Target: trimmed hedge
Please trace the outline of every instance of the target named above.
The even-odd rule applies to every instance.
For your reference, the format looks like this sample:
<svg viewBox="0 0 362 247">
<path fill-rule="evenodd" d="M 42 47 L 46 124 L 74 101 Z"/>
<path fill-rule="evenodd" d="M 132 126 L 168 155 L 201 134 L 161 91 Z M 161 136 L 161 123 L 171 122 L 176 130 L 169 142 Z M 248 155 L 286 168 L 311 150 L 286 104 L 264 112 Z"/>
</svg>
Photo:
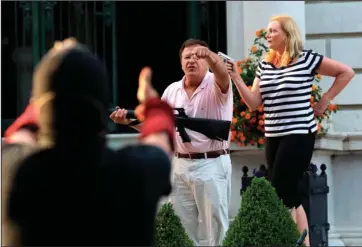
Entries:
<svg viewBox="0 0 362 247">
<path fill-rule="evenodd" d="M 190 246 L 194 246 L 193 241 L 190 239 L 182 225 L 180 218 L 176 215 L 171 203 L 166 203 L 161 206 L 158 212 L 156 219 L 155 245 L 155 246 L 160 247 L 165 247 L 167 246 L 171 247 L 182 246 L 186 247 Z"/>
<path fill-rule="evenodd" d="M 250 186 L 243 194 L 240 208 L 238 214 L 235 219 L 231 224 L 226 234 L 226 236 L 223 242 L 223 246 L 280 246 L 295 246 L 300 235 L 289 211 L 278 197 L 275 190 L 265 178 L 260 178 L 254 177 Z"/>
</svg>

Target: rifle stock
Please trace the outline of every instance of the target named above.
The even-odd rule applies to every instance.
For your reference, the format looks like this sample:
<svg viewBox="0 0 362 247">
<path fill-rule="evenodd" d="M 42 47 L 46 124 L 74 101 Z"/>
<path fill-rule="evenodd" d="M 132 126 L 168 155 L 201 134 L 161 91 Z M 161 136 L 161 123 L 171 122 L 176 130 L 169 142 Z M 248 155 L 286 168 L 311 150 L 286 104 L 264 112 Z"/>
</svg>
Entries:
<svg viewBox="0 0 362 247">
<path fill-rule="evenodd" d="M 176 117 L 178 130 L 179 131 L 185 128 L 198 132 L 206 136 L 211 139 L 221 141 L 227 141 L 229 137 L 230 127 L 231 122 L 229 121 L 217 120 L 210 119 L 181 117 Z M 183 139 L 183 142 L 187 142 L 187 141 Z"/>
<path fill-rule="evenodd" d="M 175 114 L 176 124 L 176 129 L 182 139 L 184 143 L 191 142 L 191 140 L 185 129 L 193 130 L 206 136 L 211 139 L 221 141 L 228 141 L 230 131 L 231 121 L 199 118 L 191 118 L 187 116 L 183 108 L 175 108 L 176 112 L 177 110 L 179 114 Z M 127 110 L 126 119 L 136 119 L 134 112 L 134 110 Z"/>
</svg>

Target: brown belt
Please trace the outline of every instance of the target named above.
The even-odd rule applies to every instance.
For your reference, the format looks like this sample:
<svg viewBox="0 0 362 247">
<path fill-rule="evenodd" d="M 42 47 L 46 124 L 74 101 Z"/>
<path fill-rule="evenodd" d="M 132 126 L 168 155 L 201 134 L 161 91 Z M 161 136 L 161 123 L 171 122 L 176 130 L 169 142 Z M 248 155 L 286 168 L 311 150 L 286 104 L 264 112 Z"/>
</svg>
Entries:
<svg viewBox="0 0 362 247">
<path fill-rule="evenodd" d="M 217 158 L 221 155 L 230 154 L 230 150 L 228 149 L 224 149 L 222 150 L 212 151 L 204 153 L 195 153 L 183 154 L 176 152 L 175 153 L 175 157 L 180 158 L 197 159 Z"/>
</svg>

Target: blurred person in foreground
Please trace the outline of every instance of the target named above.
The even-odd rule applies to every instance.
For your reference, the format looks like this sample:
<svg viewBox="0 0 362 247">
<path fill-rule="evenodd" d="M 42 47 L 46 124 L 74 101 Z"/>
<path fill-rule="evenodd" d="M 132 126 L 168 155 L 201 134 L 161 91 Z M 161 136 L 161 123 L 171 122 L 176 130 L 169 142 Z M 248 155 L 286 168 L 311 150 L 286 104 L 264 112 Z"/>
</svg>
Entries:
<svg viewBox="0 0 362 247">
<path fill-rule="evenodd" d="M 17 240 L 18 238 L 15 224 L 10 219 L 7 214 L 7 205 L 9 192 L 9 188 L 12 183 L 13 176 L 18 168 L 19 164 L 25 158 L 36 150 L 36 143 L 38 127 L 36 120 L 34 109 L 33 105 L 30 104 L 25 110 L 5 132 L 1 150 L 2 169 L 1 176 L 1 193 L 2 197 L 1 203 L 2 213 L 1 211 L 2 221 L 2 246 L 17 245 Z"/>
<path fill-rule="evenodd" d="M 39 128 L 37 143 L 39 150 L 24 160 L 20 165 L 14 176 L 10 190 L 9 199 L 8 216 L 15 225 L 18 232 L 18 244 L 26 246 L 121 246 L 129 245 L 148 246 L 153 244 L 154 222 L 158 202 L 161 196 L 169 194 L 171 190 L 169 153 L 173 151 L 174 119 L 172 110 L 166 102 L 161 101 L 150 83 L 152 73 L 148 67 L 142 70 L 139 79 L 139 89 L 137 95 L 141 105 L 137 109 L 137 115 L 144 123 L 141 132 L 139 145 L 129 146 L 116 151 L 106 148 L 106 140 L 108 93 L 108 79 L 103 63 L 73 39 L 69 39 L 58 43 L 44 56 L 34 72 L 33 81 L 33 103 L 36 109 Z"/>
</svg>

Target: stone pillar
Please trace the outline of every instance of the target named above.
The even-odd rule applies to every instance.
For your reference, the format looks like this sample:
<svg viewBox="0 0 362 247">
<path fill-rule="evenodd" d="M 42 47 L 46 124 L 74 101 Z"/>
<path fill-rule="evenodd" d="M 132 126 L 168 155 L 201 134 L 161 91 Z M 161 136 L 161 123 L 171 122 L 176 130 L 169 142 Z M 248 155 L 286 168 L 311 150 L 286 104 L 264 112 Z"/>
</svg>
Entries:
<svg viewBox="0 0 362 247">
<path fill-rule="evenodd" d="M 227 35 L 227 54 L 233 58 L 238 60 L 244 57 L 244 28 L 243 21 L 244 23 L 243 14 L 243 8 L 244 2 L 238 1 L 227 1 L 226 3 Z"/>
<path fill-rule="evenodd" d="M 300 29 L 304 42 L 305 40 L 305 5 L 304 1 L 237 1 L 233 2 L 227 2 L 227 49 L 228 55 L 238 60 L 247 56 L 255 38 L 255 32 L 261 28 L 266 28 L 272 16 L 280 14 L 287 14 L 293 17 L 296 21 Z"/>
</svg>

